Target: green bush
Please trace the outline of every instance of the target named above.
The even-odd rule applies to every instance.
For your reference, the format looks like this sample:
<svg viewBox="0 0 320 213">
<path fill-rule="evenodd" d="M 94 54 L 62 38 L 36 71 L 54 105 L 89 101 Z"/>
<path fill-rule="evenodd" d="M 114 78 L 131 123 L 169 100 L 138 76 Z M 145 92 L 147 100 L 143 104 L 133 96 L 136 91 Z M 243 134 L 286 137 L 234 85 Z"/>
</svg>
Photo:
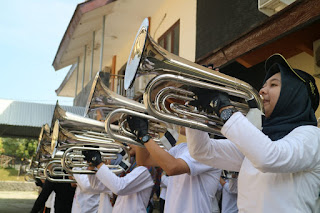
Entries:
<svg viewBox="0 0 320 213">
<path fill-rule="evenodd" d="M 24 161 L 28 159 L 31 159 L 31 157 L 35 152 L 37 145 L 37 141 L 35 140 L 30 139 L 10 138 L 0 138 L 0 156 L 1 154 L 13 157 L 22 161 Z"/>
</svg>

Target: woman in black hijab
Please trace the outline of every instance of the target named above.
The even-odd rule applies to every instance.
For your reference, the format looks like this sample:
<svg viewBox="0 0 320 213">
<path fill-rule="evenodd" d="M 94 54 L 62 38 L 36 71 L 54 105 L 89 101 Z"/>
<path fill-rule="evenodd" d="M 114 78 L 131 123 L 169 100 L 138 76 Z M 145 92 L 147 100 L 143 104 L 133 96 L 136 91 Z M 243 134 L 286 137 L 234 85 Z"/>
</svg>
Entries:
<svg viewBox="0 0 320 213">
<path fill-rule="evenodd" d="M 280 95 L 275 107 L 270 115 L 263 117 L 263 132 L 273 140 L 278 140 L 286 135 L 298 126 L 309 125 L 317 126 L 316 118 L 314 114 L 319 102 L 319 95 L 317 89 L 309 96 L 309 92 L 305 82 L 303 81 L 307 81 L 316 86 L 313 77 L 306 73 L 300 70 L 294 69 L 285 64 L 280 61 L 275 61 L 269 68 L 267 65 L 268 71 L 264 81 L 264 86 L 266 85 L 266 81 L 273 75 L 281 73 L 281 86 L 282 84 Z M 265 92 L 264 87 L 260 90 L 260 94 L 264 97 Z"/>
<path fill-rule="evenodd" d="M 293 69 L 280 54 L 275 54 L 266 61 L 266 68 L 267 74 L 265 78 L 263 87 L 259 92 L 263 99 L 265 114 L 262 119 L 262 132 L 232 106 L 227 95 L 223 93 L 208 94 L 207 99 L 209 98 L 217 103 L 216 110 L 225 123 L 221 132 L 227 139 L 221 140 L 210 139 L 206 133 L 197 130 L 187 129 L 187 138 L 189 150 L 192 157 L 200 162 L 207 164 L 216 168 L 239 172 L 238 185 L 238 206 L 239 212 L 267 212 L 279 212 L 283 213 L 302 212 L 319 212 L 320 172 L 320 131 L 317 127 L 317 122 L 314 114 L 319 104 L 319 94 L 313 77 L 307 73 L 300 70 Z"/>
</svg>

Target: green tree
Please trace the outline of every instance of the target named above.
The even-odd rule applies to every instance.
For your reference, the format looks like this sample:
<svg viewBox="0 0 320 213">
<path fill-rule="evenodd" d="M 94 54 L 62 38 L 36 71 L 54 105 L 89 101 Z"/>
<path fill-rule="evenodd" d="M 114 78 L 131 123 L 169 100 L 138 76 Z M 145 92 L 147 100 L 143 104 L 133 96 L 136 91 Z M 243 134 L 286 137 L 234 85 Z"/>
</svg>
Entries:
<svg viewBox="0 0 320 213">
<path fill-rule="evenodd" d="M 3 138 L 0 142 L 0 154 L 2 154 L 14 157 L 23 161 L 27 159 L 30 159 L 31 157 L 35 152 L 37 145 L 37 140 L 30 139 L 12 138 Z"/>
</svg>

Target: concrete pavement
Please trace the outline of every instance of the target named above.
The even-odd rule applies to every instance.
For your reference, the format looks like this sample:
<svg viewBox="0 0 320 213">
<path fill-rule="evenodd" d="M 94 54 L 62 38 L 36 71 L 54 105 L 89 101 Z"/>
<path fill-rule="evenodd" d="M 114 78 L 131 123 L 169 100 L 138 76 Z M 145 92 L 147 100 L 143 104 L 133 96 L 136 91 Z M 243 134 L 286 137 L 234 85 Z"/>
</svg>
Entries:
<svg viewBox="0 0 320 213">
<path fill-rule="evenodd" d="M 29 213 L 34 203 L 38 196 L 38 192 L 36 191 L 0 191 L 0 212 L 3 213 Z"/>
</svg>

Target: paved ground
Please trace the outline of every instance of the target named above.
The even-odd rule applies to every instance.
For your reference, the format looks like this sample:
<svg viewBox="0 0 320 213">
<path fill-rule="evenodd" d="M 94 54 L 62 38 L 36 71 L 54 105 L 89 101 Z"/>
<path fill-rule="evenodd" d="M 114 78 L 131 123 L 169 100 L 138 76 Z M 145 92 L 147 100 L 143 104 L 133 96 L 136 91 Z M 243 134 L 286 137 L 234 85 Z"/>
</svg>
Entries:
<svg viewBox="0 0 320 213">
<path fill-rule="evenodd" d="M 38 192 L 34 191 L 0 191 L 0 213 L 29 213 L 38 195 Z M 158 209 L 153 211 L 155 213 L 159 213 Z"/>
<path fill-rule="evenodd" d="M 34 203 L 38 196 L 38 193 L 37 188 L 34 183 L 26 183 L 10 182 L 6 182 L 0 181 L 0 213 L 29 213 L 31 210 Z M 159 213 L 158 209 L 153 211 L 155 213 Z M 157 201 L 156 204 L 158 208 L 159 203 Z"/>
<path fill-rule="evenodd" d="M 34 191 L 0 191 L 0 212 L 3 213 L 29 213 L 38 195 L 38 192 Z"/>
</svg>

